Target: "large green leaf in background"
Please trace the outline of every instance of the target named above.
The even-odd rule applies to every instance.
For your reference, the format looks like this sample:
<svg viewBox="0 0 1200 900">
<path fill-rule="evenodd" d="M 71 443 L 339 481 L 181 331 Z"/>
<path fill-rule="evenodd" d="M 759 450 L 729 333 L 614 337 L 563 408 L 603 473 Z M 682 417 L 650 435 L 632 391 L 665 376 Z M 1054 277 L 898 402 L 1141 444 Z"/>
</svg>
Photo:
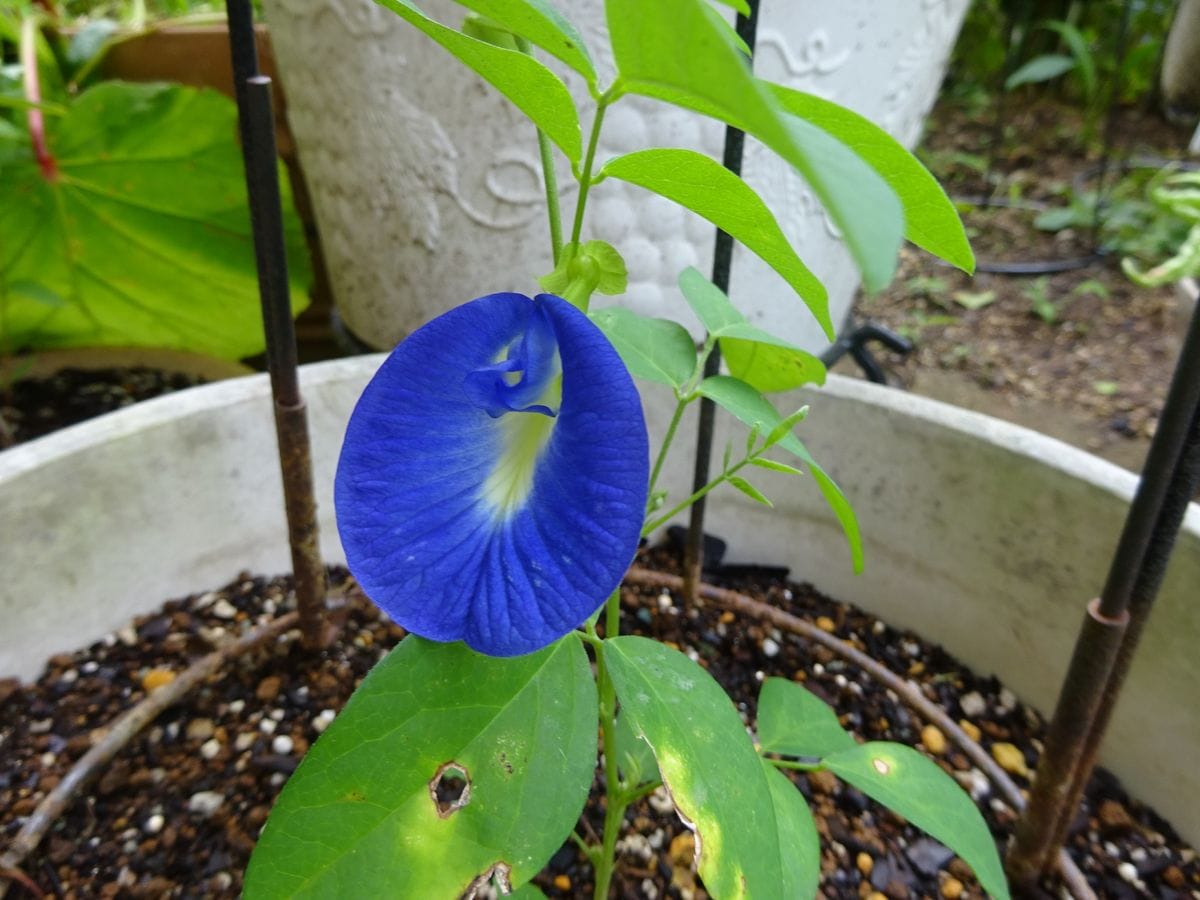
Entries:
<svg viewBox="0 0 1200 900">
<path fill-rule="evenodd" d="M 370 672 L 333 724 L 314 745 L 284 789 L 262 833 L 247 872 L 244 891 L 246 898 L 308 897 L 331 898 L 433 898 L 461 896 L 475 880 L 503 864 L 514 887 L 532 879 L 567 838 L 586 802 L 595 767 L 598 715 L 596 690 L 587 656 L 576 633 L 538 652 L 514 658 L 492 658 L 473 652 L 460 643 L 440 644 L 409 636 Z M 461 768 L 470 787 L 460 808 L 437 809 L 430 785 L 449 762 Z"/>
<path fill-rule="evenodd" d="M 42 348 L 90 345 L 134 345 L 187 349 L 231 359 L 254 355 L 265 346 L 234 103 L 215 92 L 161 84 L 135 85 L 107 81 L 83 93 L 62 117 L 47 117 L 48 143 L 60 171 L 56 181 L 46 181 L 35 162 L 24 129 L 0 130 L 0 302 L 4 307 L 2 346 Z M 306 305 L 307 258 L 299 222 L 292 214 L 285 218 L 293 311 Z"/>
</svg>

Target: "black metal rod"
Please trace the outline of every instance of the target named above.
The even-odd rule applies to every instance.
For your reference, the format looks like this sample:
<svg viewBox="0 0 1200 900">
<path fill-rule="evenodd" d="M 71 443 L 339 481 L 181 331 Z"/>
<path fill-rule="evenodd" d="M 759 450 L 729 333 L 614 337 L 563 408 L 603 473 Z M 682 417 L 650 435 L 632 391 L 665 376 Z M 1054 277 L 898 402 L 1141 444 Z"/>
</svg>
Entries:
<svg viewBox="0 0 1200 900">
<path fill-rule="evenodd" d="M 1130 661 L 1161 582 L 1190 498 L 1195 494 L 1200 421 L 1200 309 L 1194 311 L 1137 490 L 1116 549 L 1102 594 L 1089 607 L 1089 616 L 1080 632 L 1048 732 L 1031 799 L 1015 829 L 1015 840 L 1006 861 L 1010 877 L 1018 886 L 1031 886 L 1054 862 L 1095 758 Z"/>
<path fill-rule="evenodd" d="M 320 553 L 306 408 L 299 386 L 296 340 L 292 315 L 270 79 L 258 73 L 257 50 L 249 0 L 227 0 L 231 52 L 260 295 L 268 365 L 274 403 L 274 415 L 300 627 L 306 648 L 318 649 L 333 637 L 324 620 L 326 582 Z"/>
<path fill-rule="evenodd" d="M 684 593 L 686 601 L 695 603 L 703 562 L 703 534 L 706 500 L 702 496 L 691 508 L 684 555 Z M 706 397 L 701 399 L 700 406 L 694 469 L 693 492 L 699 491 L 709 482 L 713 434 L 715 423 L 715 403 Z M 730 282 L 733 248 L 733 238 L 722 230 L 717 230 L 715 240 L 712 282 L 728 294 Z M 722 164 L 732 173 L 741 174 L 745 137 L 744 132 L 732 127 L 726 127 Z M 759 13 L 759 0 L 749 0 L 750 16 L 737 15 L 736 30 L 753 54 L 755 45 Z M 706 361 L 703 373 L 706 378 L 718 374 L 720 365 L 720 349 L 716 345 Z"/>
</svg>

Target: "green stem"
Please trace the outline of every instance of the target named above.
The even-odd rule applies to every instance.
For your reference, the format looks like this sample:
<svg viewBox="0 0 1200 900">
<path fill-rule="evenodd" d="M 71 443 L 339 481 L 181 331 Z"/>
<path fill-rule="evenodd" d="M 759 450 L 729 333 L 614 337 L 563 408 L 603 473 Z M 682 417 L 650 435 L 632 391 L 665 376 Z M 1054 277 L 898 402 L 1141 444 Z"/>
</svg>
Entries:
<svg viewBox="0 0 1200 900">
<path fill-rule="evenodd" d="M 710 492 L 749 463 L 751 458 L 747 457 L 725 471 L 679 503 L 668 512 L 647 524 L 643 527 L 642 536 L 647 536 Z"/>
<path fill-rule="evenodd" d="M 655 461 L 650 478 L 648 497 L 652 498 L 669 449 L 686 407 L 693 397 L 685 396 L 679 398 L 673 415 Z"/>
<path fill-rule="evenodd" d="M 541 129 L 536 129 L 547 204 L 547 211 L 553 263 L 556 268 L 560 258 L 562 246 L 562 230 L 561 213 L 552 145 L 550 139 Z M 518 49 L 524 54 L 532 56 L 532 46 L 529 41 L 518 36 L 516 40 Z"/>
<path fill-rule="evenodd" d="M 615 850 L 618 837 L 628 804 L 619 781 L 615 733 L 616 711 L 616 696 L 615 687 L 607 670 L 604 653 L 596 654 L 599 704 L 605 772 L 606 809 L 602 844 L 599 857 L 595 862 L 596 884 L 593 896 L 598 900 L 607 898 L 615 866 Z"/>
<path fill-rule="evenodd" d="M 592 181 L 592 173 L 599 136 L 604 116 L 607 106 L 610 101 L 606 95 L 601 97 L 598 103 L 586 152 L 583 168 L 579 176 L 580 189 L 574 216 L 571 239 L 572 243 L 577 243 L 580 239 L 587 197 Z"/>
</svg>

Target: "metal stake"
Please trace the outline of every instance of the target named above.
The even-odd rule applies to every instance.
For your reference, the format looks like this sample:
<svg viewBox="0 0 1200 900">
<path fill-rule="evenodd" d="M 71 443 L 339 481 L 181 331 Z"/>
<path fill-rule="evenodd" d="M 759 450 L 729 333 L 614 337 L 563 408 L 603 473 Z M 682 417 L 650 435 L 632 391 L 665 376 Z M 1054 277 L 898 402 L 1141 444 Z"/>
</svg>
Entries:
<svg viewBox="0 0 1200 900">
<path fill-rule="evenodd" d="M 1013 844 L 1006 861 L 1011 881 L 1020 889 L 1029 889 L 1050 869 L 1068 829 L 1073 813 L 1090 772 L 1111 711 L 1161 581 L 1188 503 L 1197 488 L 1200 448 L 1200 307 L 1193 315 L 1136 493 L 1110 568 L 1103 593 L 1088 609 L 1050 726 L 1028 806 L 1017 824 Z"/>
<path fill-rule="evenodd" d="M 271 94 L 271 78 L 259 74 L 250 0 L 226 0 L 235 88 L 250 209 L 276 429 L 300 626 L 305 647 L 312 650 L 326 645 L 332 636 L 324 621 L 326 586 L 319 545 L 306 408 L 299 386 L 296 340 L 291 310 Z"/>
<path fill-rule="evenodd" d="M 691 508 L 684 555 L 684 596 L 687 602 L 695 604 L 703 565 L 703 530 L 706 500 L 702 496 Z M 709 481 L 715 412 L 715 405 L 711 399 L 702 397 L 700 403 L 693 486 L 694 493 L 703 488 Z M 729 289 L 733 247 L 733 238 L 721 229 L 716 232 L 712 282 L 727 294 Z M 723 160 L 724 166 L 735 174 L 740 174 L 742 163 L 745 136 L 743 132 L 732 127 L 726 127 Z M 749 0 L 750 17 L 737 16 L 736 31 L 753 53 L 755 46 L 760 0 Z M 720 346 L 715 346 L 706 361 L 703 374 L 706 378 L 718 374 L 720 365 Z"/>
</svg>

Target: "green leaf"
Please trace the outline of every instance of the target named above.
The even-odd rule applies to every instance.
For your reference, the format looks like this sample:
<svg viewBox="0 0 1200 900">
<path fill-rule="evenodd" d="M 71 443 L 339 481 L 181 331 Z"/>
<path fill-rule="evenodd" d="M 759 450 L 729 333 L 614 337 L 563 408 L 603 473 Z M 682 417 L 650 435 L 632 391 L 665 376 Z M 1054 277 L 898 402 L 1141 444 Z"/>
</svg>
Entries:
<svg viewBox="0 0 1200 900">
<path fill-rule="evenodd" d="M 421 12 L 411 0 L 376 0 L 428 36 L 487 81 L 518 107 L 565 155 L 574 164 L 580 163 L 582 140 L 577 112 L 566 86 L 551 70 L 533 58 L 522 53 L 497 47 L 442 25 Z M 488 4 L 480 3 L 481 11 L 500 22 L 494 13 L 481 9 Z"/>
<path fill-rule="evenodd" d="M 627 716 L 619 715 L 616 722 L 615 739 L 619 770 L 628 783 L 636 786 L 651 781 L 661 780 L 654 755 L 648 743 L 634 732 Z"/>
<path fill-rule="evenodd" d="M 957 209 L 935 178 L 915 156 L 884 130 L 866 118 L 831 101 L 781 85 L 767 83 L 775 98 L 787 112 L 810 122 L 844 143 L 865 160 L 896 193 L 903 208 L 906 238 L 918 246 L 969 273 L 974 271 L 975 259 Z"/>
<path fill-rule="evenodd" d="M 824 767 L 923 830 L 952 850 L 972 868 L 984 889 L 995 898 L 1007 900 L 1009 894 L 996 845 L 978 808 L 952 777 L 923 755 L 908 746 L 886 742 L 871 742 L 827 756 L 823 761 Z"/>
<path fill-rule="evenodd" d="M 1053 20 L 1041 23 L 1040 27 L 1057 33 L 1067 45 L 1076 63 L 1080 80 L 1086 97 L 1090 99 L 1094 96 L 1097 88 L 1097 76 L 1094 56 L 1086 39 L 1077 27 L 1066 21 Z"/>
<path fill-rule="evenodd" d="M 624 260 L 616 249 L 604 241 L 592 240 L 582 244 L 569 242 L 563 246 L 555 269 L 538 280 L 543 290 L 556 294 L 572 303 L 582 310 L 586 310 L 592 294 L 596 292 L 607 295 L 617 295 L 623 293 L 627 286 L 627 272 Z"/>
<path fill-rule="evenodd" d="M 827 292 L 822 284 L 804 264 L 789 244 L 774 216 L 760 197 L 746 182 L 717 162 L 695 151 L 683 149 L 648 149 L 620 156 L 607 162 L 601 170 L 601 176 L 610 176 L 644 188 L 667 198 L 700 215 L 743 244 L 779 273 L 803 300 L 831 339 L 835 331 L 829 315 Z"/>
<path fill-rule="evenodd" d="M 958 304 L 968 310 L 974 311 L 985 307 L 993 303 L 996 299 L 996 290 L 986 290 L 977 292 L 959 291 L 953 292 L 952 299 Z"/>
<path fill-rule="evenodd" d="M 759 503 L 767 506 L 773 508 L 774 503 L 749 482 L 742 477 L 734 475 L 727 479 L 732 486 L 751 499 Z"/>
<path fill-rule="evenodd" d="M 760 430 L 772 429 L 784 420 L 766 398 L 751 386 L 733 377 L 719 375 L 708 378 L 701 382 L 697 389 L 700 394 L 708 397 L 749 427 L 758 426 Z M 856 517 L 851 506 L 836 484 L 819 465 L 796 436 L 789 431 L 777 444 L 794 454 L 806 464 L 825 500 L 837 518 L 847 539 L 855 572 L 861 572 L 864 564 L 861 536 Z"/>
<path fill-rule="evenodd" d="M 751 465 L 768 470 L 793 475 L 804 475 L 803 471 L 795 467 L 763 457 L 757 457 L 751 460 Z"/>
<path fill-rule="evenodd" d="M 679 275 L 679 286 L 685 298 L 709 334 L 720 339 L 727 366 L 734 375 L 763 392 L 787 390 L 809 383 L 824 384 L 826 372 L 824 365 L 817 357 L 790 343 L 749 324 L 720 289 L 691 266 Z"/>
<path fill-rule="evenodd" d="M 1012 90 L 1019 86 L 1030 83 L 1039 83 L 1051 80 L 1062 75 L 1076 67 L 1077 63 L 1073 57 L 1056 54 L 1046 54 L 1034 58 L 1020 67 L 1007 78 L 1004 86 L 1006 90 Z"/>
<path fill-rule="evenodd" d="M 715 0 L 715 1 L 733 9 L 744 17 L 749 18 L 751 13 L 747 0 Z"/>
<path fill-rule="evenodd" d="M 904 229 L 902 209 L 895 194 L 867 163 L 837 139 L 803 120 L 787 115 L 752 74 L 744 56 L 730 43 L 703 0 L 606 0 L 607 18 L 621 89 L 658 99 L 717 118 L 756 137 L 803 175 L 841 232 L 869 290 L 881 290 L 892 278 Z"/>
<path fill-rule="evenodd" d="M 783 863 L 777 822 L 766 772 L 755 753 L 733 704 L 709 673 L 678 651 L 644 637 L 624 636 L 604 641 L 603 653 L 625 716 L 654 751 L 663 779 L 680 814 L 696 829 L 700 874 L 710 894 L 717 897 L 791 898 L 783 892 Z"/>
<path fill-rule="evenodd" d="M 691 337 L 683 326 L 668 320 L 641 316 L 621 307 L 612 307 L 593 311 L 588 315 L 615 347 L 622 360 L 634 376 L 678 389 L 690 380 L 695 370 L 697 354 Z"/>
<path fill-rule="evenodd" d="M 767 779 L 778 829 L 780 847 L 785 849 L 782 855 L 783 869 L 782 895 L 791 898 L 816 898 L 820 879 L 820 841 L 814 820 L 803 796 L 791 781 L 765 760 L 761 762 L 767 772 Z"/>
<path fill-rule="evenodd" d="M 823 758 L 837 752 L 858 747 L 857 742 L 841 725 L 833 709 L 799 684 L 783 678 L 769 678 L 763 683 L 758 700 L 757 725 L 758 739 L 763 751 L 787 756 Z"/>
<path fill-rule="evenodd" d="M 561 13 L 545 0 L 455 0 L 461 5 L 499 24 L 555 57 L 584 77 L 589 86 L 595 87 L 597 78 L 594 66 L 580 33 Z"/>
<path fill-rule="evenodd" d="M 265 345 L 241 155 L 236 140 L 236 106 L 218 93 L 168 85 L 106 82 L 79 95 L 65 116 L 48 120 L 48 145 L 58 164 L 59 178 L 47 181 L 31 156 L 27 132 L 0 132 L 0 298 L 7 293 L 6 340 L 39 348 L 91 345 L 135 345 L 186 349 L 234 360 L 260 352 Z M 285 178 L 281 185 L 288 211 L 285 222 L 293 311 L 306 306 L 307 256 L 299 220 L 291 213 Z M 32 282 L 67 301 L 54 309 L 12 292 L 12 285 Z"/>
<path fill-rule="evenodd" d="M 678 284 L 685 299 L 708 333 L 715 337 L 719 337 L 732 327 L 746 321 L 741 313 L 737 311 L 725 293 L 693 267 L 689 266 L 682 271 L 678 278 Z"/>
<path fill-rule="evenodd" d="M 774 341 L 722 338 L 720 342 L 723 358 L 731 374 L 765 393 L 771 393 L 791 390 L 807 384 L 825 384 L 826 368 L 819 358 L 800 348 Z"/>
<path fill-rule="evenodd" d="M 577 636 L 570 635 L 539 652 L 514 658 L 492 658 L 475 653 L 460 643 L 440 644 L 409 636 L 369 673 L 336 720 L 310 750 L 283 791 L 261 835 L 246 876 L 245 897 L 458 897 L 479 877 L 500 875 L 504 864 L 514 887 L 531 879 L 562 844 L 584 807 L 594 773 L 598 716 L 596 690 L 587 656 Z M 460 809 L 434 803 L 433 783 L 450 762 L 465 772 L 470 791 Z"/>
</svg>

